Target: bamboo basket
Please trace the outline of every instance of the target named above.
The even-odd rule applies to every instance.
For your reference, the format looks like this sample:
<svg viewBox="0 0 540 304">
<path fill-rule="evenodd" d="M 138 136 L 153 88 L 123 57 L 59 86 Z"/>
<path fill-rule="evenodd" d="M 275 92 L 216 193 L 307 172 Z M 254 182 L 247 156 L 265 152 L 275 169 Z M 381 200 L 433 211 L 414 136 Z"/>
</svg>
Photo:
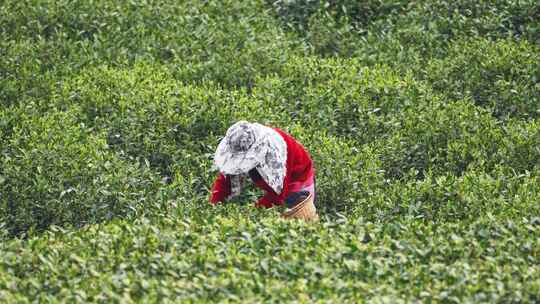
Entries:
<svg viewBox="0 0 540 304">
<path fill-rule="evenodd" d="M 293 208 L 285 210 L 285 211 L 282 215 L 283 218 L 290 219 L 302 219 L 306 221 L 318 221 L 319 217 L 317 213 L 316 208 L 314 204 L 313 195 L 310 193 L 308 197 L 301 202 L 297 203 Z"/>
</svg>

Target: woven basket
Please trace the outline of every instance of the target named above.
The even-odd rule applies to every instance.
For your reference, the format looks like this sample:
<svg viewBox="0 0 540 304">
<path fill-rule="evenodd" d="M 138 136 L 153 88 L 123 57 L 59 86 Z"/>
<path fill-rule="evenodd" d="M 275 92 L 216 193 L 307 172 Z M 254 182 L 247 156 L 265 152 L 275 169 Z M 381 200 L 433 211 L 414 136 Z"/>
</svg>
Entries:
<svg viewBox="0 0 540 304">
<path fill-rule="evenodd" d="M 317 213 L 316 208 L 314 204 L 313 195 L 310 193 L 308 197 L 301 202 L 297 203 L 292 209 L 288 209 L 281 215 L 287 219 L 291 219 L 295 218 L 298 219 L 302 219 L 306 221 L 318 221 L 319 217 Z"/>
</svg>

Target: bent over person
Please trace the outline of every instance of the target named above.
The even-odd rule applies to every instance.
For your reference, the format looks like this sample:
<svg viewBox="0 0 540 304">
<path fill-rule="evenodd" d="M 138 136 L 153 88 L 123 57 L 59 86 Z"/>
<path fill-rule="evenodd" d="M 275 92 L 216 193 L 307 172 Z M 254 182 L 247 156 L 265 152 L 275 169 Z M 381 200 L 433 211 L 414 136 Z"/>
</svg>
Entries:
<svg viewBox="0 0 540 304">
<path fill-rule="evenodd" d="M 215 153 L 214 162 L 220 172 L 213 186 L 210 201 L 214 204 L 225 201 L 240 194 L 246 181 L 250 180 L 259 188 L 265 191 L 265 195 L 257 201 L 256 206 L 270 208 L 276 205 L 282 205 L 288 197 L 293 197 L 299 193 L 304 193 L 313 200 L 315 196 L 315 172 L 311 158 L 305 148 L 290 135 L 279 129 L 245 121 L 238 121 L 227 130 L 226 135 L 219 144 Z"/>
</svg>

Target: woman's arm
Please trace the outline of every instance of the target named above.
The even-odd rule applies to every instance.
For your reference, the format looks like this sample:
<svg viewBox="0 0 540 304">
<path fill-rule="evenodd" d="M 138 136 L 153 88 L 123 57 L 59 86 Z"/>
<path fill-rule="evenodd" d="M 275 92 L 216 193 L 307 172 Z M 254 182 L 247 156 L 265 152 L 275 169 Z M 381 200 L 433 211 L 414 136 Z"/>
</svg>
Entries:
<svg viewBox="0 0 540 304">
<path fill-rule="evenodd" d="M 220 173 L 219 173 L 213 185 L 211 194 L 210 201 L 212 204 L 216 204 L 220 202 L 224 202 L 226 199 L 231 193 L 230 186 L 230 182 L 229 178 Z"/>
<path fill-rule="evenodd" d="M 257 187 L 261 188 L 265 191 L 265 195 L 259 199 L 255 205 L 257 207 L 263 207 L 270 208 L 276 205 L 282 205 L 289 191 L 289 179 L 286 175 L 284 182 L 283 189 L 279 195 L 275 193 L 273 189 L 268 186 L 263 180 L 262 177 L 260 180 L 254 181 Z"/>
</svg>

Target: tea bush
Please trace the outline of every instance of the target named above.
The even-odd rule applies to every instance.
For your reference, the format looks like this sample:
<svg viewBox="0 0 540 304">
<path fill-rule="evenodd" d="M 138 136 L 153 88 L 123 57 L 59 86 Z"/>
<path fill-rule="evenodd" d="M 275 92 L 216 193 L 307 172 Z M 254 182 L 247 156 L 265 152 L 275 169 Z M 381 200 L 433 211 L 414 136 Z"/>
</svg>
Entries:
<svg viewBox="0 0 540 304">
<path fill-rule="evenodd" d="M 236 207 L 222 209 L 216 215 L 203 205 L 198 210 L 206 215 L 196 220 L 183 214 L 182 208 L 158 221 L 139 219 L 133 222 L 115 221 L 106 225 L 92 226 L 80 231 L 65 231 L 56 227 L 41 238 L 32 238 L 25 241 L 16 240 L 1 244 L 0 281 L 0 298 L 23 301 L 29 298 L 41 301 L 65 300 L 91 302 L 108 301 L 133 302 L 183 301 L 187 302 L 214 301 L 280 302 L 287 301 L 307 302 L 320 300 L 353 302 L 359 299 L 374 301 L 407 301 L 536 302 L 539 294 L 538 266 L 534 257 L 538 256 L 538 222 L 525 221 L 499 221 L 490 216 L 466 226 L 457 223 L 427 224 L 405 224 L 398 222 L 382 225 L 356 220 L 326 221 L 319 226 L 283 221 L 267 214 Z"/>
<path fill-rule="evenodd" d="M 425 76 L 436 91 L 445 92 L 452 99 L 459 99 L 465 97 L 471 97 L 475 103 L 491 110 L 494 115 L 503 119 L 510 116 L 520 116 L 524 118 L 536 118 L 540 113 L 539 105 L 540 97 L 540 67 L 537 59 L 540 55 L 540 50 L 537 45 L 530 45 L 527 41 L 517 42 L 509 40 L 501 40 L 496 43 L 485 40 L 467 40 L 457 42 L 450 48 L 448 58 L 432 61 L 425 71 Z"/>
<path fill-rule="evenodd" d="M 479 37 L 495 39 L 510 37 L 524 38 L 534 43 L 538 43 L 540 36 L 540 23 L 537 18 L 540 14 L 540 5 L 535 1 L 473 1 L 467 0 L 451 1 L 400 1 L 396 0 L 358 1 L 343 0 L 339 1 L 300 0 L 302 1 L 266 1 L 285 28 L 293 29 L 299 36 L 307 48 L 320 55 L 327 56 L 335 55 L 361 58 L 366 62 L 371 64 L 383 62 L 395 64 L 399 66 L 404 63 L 412 64 L 430 57 L 445 55 L 448 43 L 461 37 Z"/>
<path fill-rule="evenodd" d="M 538 302 L 540 297 L 539 254 L 540 201 L 539 12 L 537 1 L 181 1 L 9 1 L 0 2 L 0 249 L 0 302 L 363 302 Z M 315 163 L 320 221 L 317 225 L 279 220 L 280 208 L 262 210 L 251 207 L 260 192 L 251 188 L 234 201 L 215 207 L 208 204 L 209 189 L 216 173 L 212 168 L 213 151 L 230 124 L 243 118 L 282 128 L 299 140 L 309 151 Z"/>
<path fill-rule="evenodd" d="M 104 1 L 100 2 L 76 1 L 8 1 L 2 7 L 6 17 L 0 20 L 1 33 L 15 43 L 45 45 L 43 50 L 36 49 L 31 60 L 40 65 L 42 71 L 54 71 L 58 73 L 99 65 L 103 63 L 122 66 L 143 59 L 167 64 L 189 82 L 213 80 L 229 86 L 249 86 L 255 74 L 272 72 L 275 65 L 286 60 L 290 42 L 283 31 L 276 27 L 277 21 L 265 13 L 261 3 L 253 2 L 242 4 L 231 1 L 222 3 L 193 1 L 181 3 L 171 1 L 160 4 Z"/>
<path fill-rule="evenodd" d="M 256 82 L 258 88 L 253 91 L 255 96 L 272 94 L 280 97 L 284 107 L 283 111 L 288 111 L 295 121 L 300 122 L 305 126 L 314 129 L 319 125 L 325 125 L 327 130 L 332 134 L 352 138 L 361 143 L 368 142 L 379 136 L 383 136 L 395 125 L 394 118 L 402 109 L 412 106 L 412 101 L 421 104 L 431 97 L 430 89 L 420 84 L 410 77 L 401 77 L 384 66 L 369 68 L 354 60 L 303 58 L 293 58 L 288 65 L 287 63 L 277 77 Z"/>
<path fill-rule="evenodd" d="M 79 226 L 132 213 L 140 213 L 142 208 L 148 208 L 153 204 L 146 201 L 152 198 L 157 189 L 158 182 L 147 168 L 120 161 L 110 150 L 102 134 L 93 132 L 83 124 L 75 124 L 70 112 L 60 112 L 41 117 L 32 116 L 21 118 L 14 129 L 10 139 L 3 143 L 2 154 L 2 181 L 1 188 L 2 216 L 5 226 L 12 234 L 20 234 L 31 228 L 41 230 L 53 224 Z"/>
</svg>

